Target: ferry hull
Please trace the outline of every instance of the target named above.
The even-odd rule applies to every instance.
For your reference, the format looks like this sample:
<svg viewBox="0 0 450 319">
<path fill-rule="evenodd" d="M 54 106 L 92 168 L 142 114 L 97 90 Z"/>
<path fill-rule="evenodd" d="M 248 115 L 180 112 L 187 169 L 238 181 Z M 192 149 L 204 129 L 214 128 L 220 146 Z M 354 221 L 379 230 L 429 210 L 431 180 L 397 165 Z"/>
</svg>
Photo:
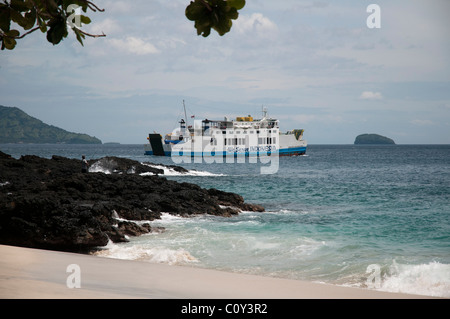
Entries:
<svg viewBox="0 0 450 319">
<path fill-rule="evenodd" d="M 306 151 L 306 148 L 299 148 L 295 150 L 290 149 L 280 150 L 278 153 L 279 156 L 296 156 L 305 155 Z M 229 156 L 225 151 L 221 154 L 213 154 L 213 155 L 201 153 L 190 152 L 190 154 L 179 153 L 179 154 L 174 156 L 182 156 L 201 157 L 210 156 L 214 157 L 214 156 L 218 157 L 222 156 L 223 157 Z M 144 155 L 155 155 L 153 151 L 152 150 L 149 150 L 145 151 Z M 260 156 L 263 154 L 253 154 L 245 153 L 243 155 L 247 157 L 252 156 Z M 156 155 L 159 156 L 168 156 L 166 157 L 172 156 L 172 152 L 165 152 L 164 155 Z M 242 154 L 243 153 L 235 153 L 231 156 L 237 157 L 242 155 Z M 270 154 L 264 154 L 265 155 L 269 155 L 269 156 L 273 153 L 268 153 Z M 273 154 L 276 155 L 276 153 Z"/>
<path fill-rule="evenodd" d="M 235 156 L 233 157 L 244 156 L 246 157 L 251 156 L 269 156 L 273 155 L 284 156 L 294 156 L 305 155 L 307 147 L 306 145 L 302 146 L 293 147 L 281 148 L 277 151 L 250 152 L 230 152 L 224 151 L 200 152 L 196 152 L 187 150 L 185 151 L 173 151 L 167 146 L 163 153 L 159 152 L 155 153 L 150 145 L 146 143 L 145 148 L 145 155 L 168 156 L 180 156 L 203 157 L 220 157 Z"/>
</svg>

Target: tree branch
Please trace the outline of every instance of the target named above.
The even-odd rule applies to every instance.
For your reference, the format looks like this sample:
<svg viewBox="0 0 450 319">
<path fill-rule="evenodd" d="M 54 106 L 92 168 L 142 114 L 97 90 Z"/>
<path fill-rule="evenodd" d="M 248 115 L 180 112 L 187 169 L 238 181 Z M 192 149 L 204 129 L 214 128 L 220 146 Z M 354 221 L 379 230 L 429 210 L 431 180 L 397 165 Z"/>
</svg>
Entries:
<svg viewBox="0 0 450 319">
<path fill-rule="evenodd" d="M 105 10 L 106 9 L 101 9 L 96 5 L 92 2 L 87 0 L 82 0 L 83 2 L 87 4 L 90 9 L 95 12 L 97 11 L 104 12 Z"/>
<path fill-rule="evenodd" d="M 33 32 L 41 28 L 38 26 L 21 35 L 13 38 L 17 39 L 20 39 Z"/>
<path fill-rule="evenodd" d="M 106 37 L 106 36 L 102 31 L 102 34 L 98 35 L 88 33 L 78 28 L 77 29 L 78 31 L 83 34 L 87 36 L 95 38 L 102 37 Z"/>
<path fill-rule="evenodd" d="M 106 9 L 101 9 L 93 3 L 91 1 L 87 1 L 88 5 L 92 11 L 96 12 L 96 10 L 102 12 L 106 11 L 104 10 Z M 91 8 L 93 7 L 96 9 Z"/>
<path fill-rule="evenodd" d="M 16 39 L 20 39 L 33 32 L 39 29 L 39 26 L 38 26 L 21 35 L 17 36 L 10 36 L 4 33 L 4 32 L 0 30 L 0 38 L 5 38 Z"/>
</svg>

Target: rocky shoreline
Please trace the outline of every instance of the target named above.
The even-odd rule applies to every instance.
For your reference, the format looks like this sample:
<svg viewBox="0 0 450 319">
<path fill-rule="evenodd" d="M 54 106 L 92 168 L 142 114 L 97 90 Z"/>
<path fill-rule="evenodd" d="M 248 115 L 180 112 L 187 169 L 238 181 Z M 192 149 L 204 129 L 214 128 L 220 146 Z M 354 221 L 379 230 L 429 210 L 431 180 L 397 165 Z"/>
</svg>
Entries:
<svg viewBox="0 0 450 319">
<path fill-rule="evenodd" d="M 54 156 L 50 159 L 29 155 L 16 159 L 7 154 L 0 152 L 0 244 L 74 252 L 88 252 L 106 245 L 110 240 L 116 243 L 128 241 L 127 236 L 136 236 L 153 231 L 162 231 L 158 228 L 154 229 L 149 223 L 137 223 L 133 221 L 150 221 L 161 218 L 162 212 L 187 217 L 200 214 L 207 214 L 228 217 L 243 211 L 264 211 L 263 206 L 246 203 L 240 195 L 221 191 L 216 189 L 204 189 L 194 184 L 173 182 L 160 175 L 165 172 L 148 164 L 117 157 L 107 157 L 90 161 L 90 165 L 100 165 L 107 168 L 112 174 L 96 173 L 81 173 L 81 160 Z M 172 166 L 170 168 L 183 172 L 184 168 Z"/>
</svg>

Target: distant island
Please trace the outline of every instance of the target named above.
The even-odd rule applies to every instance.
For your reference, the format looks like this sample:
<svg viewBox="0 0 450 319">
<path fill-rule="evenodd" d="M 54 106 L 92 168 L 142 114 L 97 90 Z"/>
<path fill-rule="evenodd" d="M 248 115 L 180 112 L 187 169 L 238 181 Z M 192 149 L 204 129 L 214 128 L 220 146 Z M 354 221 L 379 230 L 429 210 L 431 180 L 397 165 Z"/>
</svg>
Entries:
<svg viewBox="0 0 450 319">
<path fill-rule="evenodd" d="M 376 134 L 362 134 L 357 136 L 354 142 L 354 144 L 395 144 L 395 142 L 391 139 L 387 137 Z"/>
<path fill-rule="evenodd" d="M 0 143 L 20 143 L 41 144 L 45 143 L 60 144 L 102 144 L 102 141 L 95 137 L 90 136 L 86 134 L 73 133 L 57 127 L 43 123 L 42 121 L 30 116 L 18 108 L 14 107 L 0 106 Z"/>
</svg>

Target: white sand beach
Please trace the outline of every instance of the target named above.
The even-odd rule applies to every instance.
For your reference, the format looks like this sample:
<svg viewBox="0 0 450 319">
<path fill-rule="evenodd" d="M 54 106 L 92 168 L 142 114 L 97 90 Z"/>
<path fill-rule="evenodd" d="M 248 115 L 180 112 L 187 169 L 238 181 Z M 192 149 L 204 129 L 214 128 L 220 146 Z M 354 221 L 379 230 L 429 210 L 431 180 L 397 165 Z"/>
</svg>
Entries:
<svg viewBox="0 0 450 319">
<path fill-rule="evenodd" d="M 135 261 L 122 260 L 79 254 L 42 250 L 0 245 L 0 299 L 35 299 L 74 299 L 81 298 L 86 299 L 95 298 L 99 299 L 130 298 L 171 299 L 318 299 L 396 299 L 428 298 L 424 296 L 383 292 L 373 290 L 342 287 L 301 281 L 225 272 L 212 270 Z M 68 270 L 68 265 L 79 265 L 79 271 Z M 67 282 L 69 278 L 69 286 L 80 283 L 80 288 L 69 288 Z M 79 281 L 72 280 L 77 273 Z"/>
</svg>

